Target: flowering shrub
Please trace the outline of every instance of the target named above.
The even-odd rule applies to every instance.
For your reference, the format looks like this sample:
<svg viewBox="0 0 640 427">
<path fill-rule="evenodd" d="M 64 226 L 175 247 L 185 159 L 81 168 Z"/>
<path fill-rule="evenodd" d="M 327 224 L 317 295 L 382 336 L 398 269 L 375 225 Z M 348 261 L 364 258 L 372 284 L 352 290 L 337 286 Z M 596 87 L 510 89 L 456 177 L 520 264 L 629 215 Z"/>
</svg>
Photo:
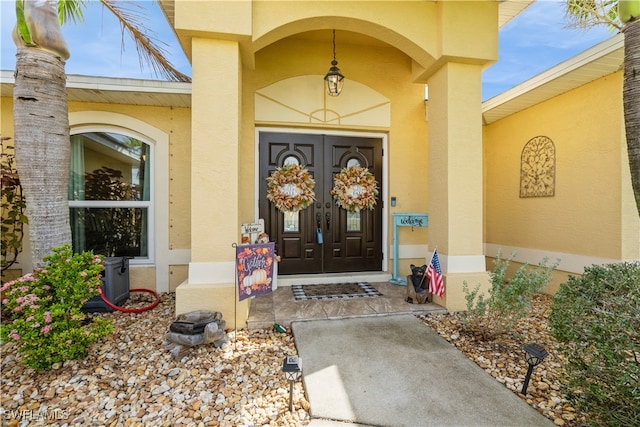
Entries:
<svg viewBox="0 0 640 427">
<path fill-rule="evenodd" d="M 47 262 L 46 267 L 1 286 L 3 323 L 0 327 L 0 338 L 6 342 L 14 342 L 26 365 L 37 370 L 48 369 L 55 363 L 84 357 L 90 344 L 111 333 L 112 325 L 108 320 L 95 317 L 88 320 L 81 309 L 84 303 L 93 297 L 99 295 L 103 265 L 103 258 L 88 252 L 73 254 L 70 246 L 66 245 L 56 249 L 43 259 Z"/>
</svg>

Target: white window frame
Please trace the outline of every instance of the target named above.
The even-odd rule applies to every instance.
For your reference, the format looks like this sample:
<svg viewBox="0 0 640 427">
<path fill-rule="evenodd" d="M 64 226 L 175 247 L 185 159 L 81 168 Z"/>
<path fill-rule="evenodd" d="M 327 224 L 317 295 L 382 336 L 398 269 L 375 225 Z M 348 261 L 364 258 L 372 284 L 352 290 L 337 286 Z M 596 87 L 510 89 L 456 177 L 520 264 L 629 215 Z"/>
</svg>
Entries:
<svg viewBox="0 0 640 427">
<path fill-rule="evenodd" d="M 155 237 L 155 196 L 156 192 L 155 187 L 156 179 L 155 175 L 157 169 L 156 165 L 155 144 L 144 136 L 126 129 L 105 125 L 86 127 L 80 126 L 72 129 L 70 136 L 93 132 L 118 134 L 139 140 L 149 146 L 149 159 L 151 164 L 149 194 L 149 201 L 110 201 L 88 200 L 69 200 L 69 208 L 110 208 L 114 207 L 135 208 L 147 208 L 147 243 L 148 253 L 146 257 L 136 257 L 130 260 L 130 265 L 143 265 L 155 263 L 155 250 L 156 246 Z"/>
</svg>

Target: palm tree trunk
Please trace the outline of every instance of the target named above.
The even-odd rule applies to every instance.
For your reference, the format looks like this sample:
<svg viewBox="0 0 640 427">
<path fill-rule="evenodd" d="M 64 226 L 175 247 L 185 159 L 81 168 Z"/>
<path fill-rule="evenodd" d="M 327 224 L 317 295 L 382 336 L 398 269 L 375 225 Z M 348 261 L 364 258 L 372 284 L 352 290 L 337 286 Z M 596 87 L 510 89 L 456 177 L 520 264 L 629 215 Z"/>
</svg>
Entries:
<svg viewBox="0 0 640 427">
<path fill-rule="evenodd" d="M 71 232 L 69 222 L 69 209 L 67 197 L 70 160 L 70 148 L 68 110 L 66 87 L 65 61 L 46 50 L 30 47 L 19 47 L 16 56 L 16 70 L 14 92 L 14 113 L 15 151 L 17 168 L 25 194 L 33 263 L 35 267 L 42 267 L 43 257 L 51 252 L 52 248 L 71 243 Z"/>
<path fill-rule="evenodd" d="M 624 47 L 625 51 L 624 64 L 623 97 L 625 127 L 631 177 L 638 213 L 640 216 L 640 19 L 637 18 L 628 22 L 623 29 L 624 35 Z"/>
</svg>

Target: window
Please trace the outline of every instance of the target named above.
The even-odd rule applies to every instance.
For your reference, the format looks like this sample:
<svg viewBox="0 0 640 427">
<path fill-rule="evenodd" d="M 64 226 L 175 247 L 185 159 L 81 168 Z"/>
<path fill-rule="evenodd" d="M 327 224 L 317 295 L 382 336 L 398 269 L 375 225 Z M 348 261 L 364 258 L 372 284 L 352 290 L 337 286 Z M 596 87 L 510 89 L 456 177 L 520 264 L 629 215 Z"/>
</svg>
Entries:
<svg viewBox="0 0 640 427">
<path fill-rule="evenodd" d="M 152 146 L 138 139 L 117 133 L 95 132 L 88 132 L 71 136 L 71 169 L 69 187 L 70 218 L 74 251 L 92 250 L 97 254 L 108 256 L 129 256 L 139 258 L 150 258 L 150 224 L 152 204 Z"/>
</svg>

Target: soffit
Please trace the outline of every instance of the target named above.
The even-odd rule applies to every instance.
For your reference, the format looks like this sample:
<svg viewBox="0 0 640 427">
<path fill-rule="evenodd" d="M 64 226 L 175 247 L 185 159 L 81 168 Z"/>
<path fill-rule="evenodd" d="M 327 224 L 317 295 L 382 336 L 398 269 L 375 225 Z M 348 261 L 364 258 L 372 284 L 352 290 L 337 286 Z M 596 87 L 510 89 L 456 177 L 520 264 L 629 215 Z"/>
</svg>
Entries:
<svg viewBox="0 0 640 427">
<path fill-rule="evenodd" d="M 505 0 L 500 1 L 499 8 L 499 28 L 501 28 L 509 22 L 529 6 L 534 3 L 535 0 Z"/>
<path fill-rule="evenodd" d="M 624 58 L 624 41 L 622 33 L 611 38 L 532 78 L 482 103 L 483 122 L 489 124 L 574 89 L 605 76 L 616 72 L 621 69 Z"/>
<path fill-rule="evenodd" d="M 149 80 L 114 78 L 73 75 L 67 75 L 67 92 L 69 101 L 88 102 L 149 106 L 191 108 L 191 84 L 187 83 Z M 0 94 L 4 97 L 13 97 L 14 76 L 12 71 L 0 71 Z"/>
<path fill-rule="evenodd" d="M 532 4 L 536 0 L 501 0 L 499 6 L 499 28 L 501 28 L 507 23 L 520 13 L 527 7 Z M 175 0 L 159 0 L 159 4 L 165 16 L 172 28 L 174 28 L 175 18 Z"/>
</svg>

